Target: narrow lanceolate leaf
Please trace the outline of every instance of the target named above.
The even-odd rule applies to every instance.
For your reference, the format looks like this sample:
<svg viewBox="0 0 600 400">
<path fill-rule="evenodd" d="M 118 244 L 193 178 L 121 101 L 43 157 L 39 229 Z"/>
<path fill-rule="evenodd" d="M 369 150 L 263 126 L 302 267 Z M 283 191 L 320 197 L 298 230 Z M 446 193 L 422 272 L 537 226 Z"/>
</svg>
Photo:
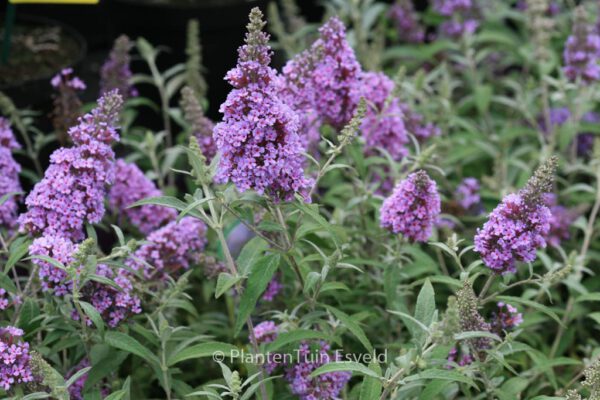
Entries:
<svg viewBox="0 0 600 400">
<path fill-rule="evenodd" d="M 310 378 L 313 378 L 322 374 L 339 371 L 347 371 L 359 373 L 359 374 L 369 376 L 377 379 L 381 379 L 380 374 L 373 370 L 359 363 L 350 361 L 344 362 L 334 362 L 325 364 L 318 368 L 309 375 Z"/>
<path fill-rule="evenodd" d="M 107 344 L 118 349 L 123 350 L 140 357 L 148 362 L 157 366 L 161 364 L 160 363 L 156 355 L 151 351 L 140 343 L 135 339 L 121 332 L 107 332 L 104 339 Z"/>
<path fill-rule="evenodd" d="M 215 293 L 215 298 L 218 298 L 237 283 L 242 280 L 242 276 L 234 276 L 228 273 L 224 272 L 219 275 L 216 286 Z"/>
<path fill-rule="evenodd" d="M 304 340 L 315 339 L 321 339 L 325 340 L 329 339 L 329 335 L 322 332 L 303 329 L 297 329 L 289 332 L 285 332 L 278 335 L 277 339 L 272 342 L 268 344 L 266 350 L 269 352 L 273 352 L 289 344 L 296 343 Z"/>
<path fill-rule="evenodd" d="M 472 379 L 463 374 L 456 371 L 451 370 L 439 369 L 429 369 L 416 374 L 409 376 L 403 380 L 407 383 L 420 380 L 429 380 L 431 379 L 444 380 L 464 383 L 469 385 L 476 386 Z"/>
<path fill-rule="evenodd" d="M 276 254 L 274 255 L 269 255 L 259 259 L 255 264 L 250 267 L 250 273 L 247 282 L 247 286 L 242 295 L 237 318 L 234 329 L 234 335 L 237 336 L 255 308 L 258 300 L 266 289 L 273 276 L 277 269 L 279 264 L 280 256 Z"/>
<path fill-rule="evenodd" d="M 338 309 L 333 307 L 327 306 L 327 309 L 334 314 L 336 318 L 340 320 L 343 324 L 361 343 L 371 354 L 373 351 L 373 347 L 360 325 L 355 321 L 348 315 L 342 311 Z"/>
<path fill-rule="evenodd" d="M 246 275 L 249 271 L 251 266 L 255 263 L 263 256 L 264 252 L 268 247 L 267 243 L 262 239 L 258 237 L 255 237 L 245 244 L 237 258 L 236 263 L 238 267 L 238 271 L 242 276 Z"/>
<path fill-rule="evenodd" d="M 104 332 L 105 326 L 102 318 L 100 314 L 93 305 L 83 301 L 79 301 L 79 304 L 86 315 L 93 323 L 102 335 Z"/>
<path fill-rule="evenodd" d="M 201 343 L 184 349 L 170 356 L 167 361 L 168 366 L 171 366 L 183 361 L 196 358 L 211 357 L 218 353 L 224 356 L 225 361 L 229 359 L 239 350 L 236 346 L 230 344 L 219 342 L 209 342 L 205 343 Z"/>
<path fill-rule="evenodd" d="M 365 375 L 363 379 L 361 387 L 359 400 L 366 400 L 379 399 L 383 388 L 381 380 L 372 376 Z M 380 377 L 382 372 L 379 363 L 374 359 L 369 365 L 369 369 L 376 373 Z"/>
<path fill-rule="evenodd" d="M 435 293 L 430 281 L 427 278 L 418 296 L 415 311 L 415 318 L 425 326 L 429 327 L 431 325 L 436 308 L 435 303 Z M 426 332 L 409 324 L 408 326 L 413 336 L 417 341 L 420 344 L 424 343 L 427 336 Z"/>
<path fill-rule="evenodd" d="M 27 254 L 31 241 L 27 240 L 15 246 L 11 246 L 10 253 L 8 260 L 5 265 L 4 270 L 5 274 L 8 271 L 19 261 Z"/>
</svg>

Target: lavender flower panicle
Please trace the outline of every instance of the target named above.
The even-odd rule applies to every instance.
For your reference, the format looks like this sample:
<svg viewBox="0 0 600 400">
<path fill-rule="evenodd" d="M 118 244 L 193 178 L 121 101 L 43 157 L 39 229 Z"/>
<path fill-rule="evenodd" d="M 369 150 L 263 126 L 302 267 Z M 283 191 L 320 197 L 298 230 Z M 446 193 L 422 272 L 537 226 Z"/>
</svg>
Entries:
<svg viewBox="0 0 600 400">
<path fill-rule="evenodd" d="M 374 154 L 377 148 L 386 150 L 394 160 L 399 161 L 409 153 L 406 144 L 410 141 L 404 123 L 405 115 L 403 111 L 403 107 L 398 98 L 392 96 L 394 88 L 394 81 L 382 73 L 366 72 L 361 74 L 360 81 L 353 90 L 353 95 L 358 98 L 363 97 L 367 100 L 368 110 L 362 121 L 361 130 L 365 138 L 367 150 L 370 154 Z"/>
<path fill-rule="evenodd" d="M 115 181 L 108 194 L 108 202 L 110 207 L 115 214 L 121 215 L 141 232 L 146 235 L 166 224 L 176 219 L 178 213 L 173 209 L 156 205 L 144 205 L 139 207 L 127 208 L 134 203 L 145 198 L 160 196 L 161 192 L 152 181 L 148 179 L 140 169 L 133 163 L 128 163 L 122 159 L 118 159 L 115 164 Z"/>
<path fill-rule="evenodd" d="M 261 298 L 262 301 L 271 302 L 273 301 L 276 296 L 280 293 L 283 288 L 283 286 L 280 281 L 280 277 L 276 276 L 272 278 L 267 287 Z"/>
<path fill-rule="evenodd" d="M 193 89 L 187 86 L 182 89 L 181 94 L 182 97 L 181 102 L 184 117 L 192 129 L 192 133 L 196 138 L 203 154 L 207 159 L 209 163 L 217 153 L 217 150 L 214 138 L 213 139 L 214 124 L 210 119 L 205 116 L 202 108 Z"/>
<path fill-rule="evenodd" d="M 254 327 L 254 336 L 256 340 L 259 345 L 273 342 L 278 336 L 279 332 L 279 327 L 272 321 L 263 321 Z M 279 364 L 268 354 L 264 367 L 267 373 L 271 374 Z M 251 338 L 248 339 L 251 341 Z"/>
<path fill-rule="evenodd" d="M 469 178 L 465 178 L 457 188 L 456 193 L 456 197 L 460 206 L 465 210 L 470 210 L 471 208 L 480 204 L 481 200 L 479 192 L 480 188 L 480 185 L 477 179 L 472 177 L 467 177 Z"/>
<path fill-rule="evenodd" d="M 69 128 L 76 124 L 79 117 L 82 104 L 79 98 L 78 92 L 85 90 L 87 85 L 79 78 L 73 75 L 73 68 L 65 68 L 51 79 L 51 85 L 57 90 L 53 97 L 53 101 L 52 122 L 60 143 L 64 145 L 67 141 Z"/>
<path fill-rule="evenodd" d="M 120 322 L 135 314 L 141 313 L 141 299 L 134 293 L 133 280 L 133 276 L 129 271 L 122 269 L 115 274 L 109 266 L 102 264 L 98 264 L 96 271 L 96 275 L 113 280 L 118 285 L 121 290 L 115 288 L 95 281 L 89 282 L 82 288 L 81 295 L 83 300 L 93 305 L 95 309 L 99 312 L 103 319 L 110 327 L 114 327 L 118 326 Z M 72 317 L 77 321 L 80 317 L 75 313 Z M 85 322 L 91 326 L 93 322 L 89 319 Z"/>
<path fill-rule="evenodd" d="M 85 222 L 98 223 L 104 214 L 104 199 L 108 185 L 114 180 L 114 170 L 113 165 L 114 153 L 110 147 L 111 143 L 119 138 L 115 126 L 122 101 L 119 95 L 114 92 L 110 92 L 99 100 L 98 107 L 79 119 L 79 124 L 68 131 L 76 147 L 59 149 L 51 155 L 51 163 L 41 181 L 37 183 L 26 199 L 28 211 L 19 217 L 20 230 L 35 235 L 56 235 L 80 242 L 84 237 L 83 227 Z"/>
<path fill-rule="evenodd" d="M 123 100 L 127 100 L 128 98 L 137 96 L 137 90 L 131 85 L 132 72 L 130 68 L 131 57 L 129 53 L 133 46 L 131 40 L 125 35 L 121 35 L 116 40 L 110 53 L 108 58 L 101 68 L 100 91 L 101 95 L 117 89 L 123 98 Z"/>
<path fill-rule="evenodd" d="M 441 33 L 451 38 L 457 38 L 467 34 L 473 34 L 479 26 L 479 22 L 475 17 L 476 13 L 475 0 L 435 0 L 433 4 L 434 10 L 443 16 L 451 18 L 440 25 L 440 28 Z"/>
<path fill-rule="evenodd" d="M 598 63 L 600 59 L 600 35 L 595 31 L 595 27 L 587 22 L 587 14 L 583 6 L 578 6 L 575 11 L 575 18 L 571 36 L 568 37 L 563 54 L 565 67 L 563 69 L 567 77 L 574 82 L 579 77 L 585 82 L 589 83 L 600 79 L 600 67 Z"/>
<path fill-rule="evenodd" d="M 22 330 L 12 326 L 0 327 L 0 388 L 6 391 L 10 390 L 16 384 L 33 381 L 33 375 L 29 363 L 30 358 L 29 351 L 29 343 L 20 341 L 23 334 Z"/>
<path fill-rule="evenodd" d="M 29 253 L 33 256 L 38 255 L 50 257 L 66 266 L 74 261 L 73 254 L 78 250 L 78 246 L 68 239 L 57 235 L 45 235 L 35 239 L 30 246 Z M 71 292 L 72 286 L 72 282 L 66 281 L 67 273 L 63 270 L 56 267 L 49 262 L 34 258 L 33 263 L 39 266 L 38 274 L 43 291 L 47 291 L 52 290 L 56 296 L 63 296 Z"/>
<path fill-rule="evenodd" d="M 523 322 L 523 318 L 522 314 L 518 312 L 517 308 L 507 303 L 501 302 L 497 302 L 498 311 L 492 314 L 492 318 L 491 329 L 500 336 L 503 336 L 505 331 L 513 330 L 517 327 Z"/>
<path fill-rule="evenodd" d="M 314 109 L 319 113 L 325 123 L 329 124 L 338 130 L 342 129 L 352 118 L 359 99 L 352 95 L 352 90 L 360 78 L 361 68 L 352 49 L 346 39 L 346 34 L 344 25 L 337 17 L 333 17 L 319 29 L 320 37 L 311 47 L 311 51 L 320 55 L 320 59 L 316 64 L 312 73 L 311 84 L 318 94 L 315 99 Z"/>
<path fill-rule="evenodd" d="M 409 240 L 424 242 L 430 237 L 434 225 L 441 210 L 441 204 L 435 181 L 431 180 L 425 171 L 420 170 L 411 174 L 404 180 L 398 183 L 391 196 L 386 199 L 381 208 L 381 226 L 388 229 L 394 233 L 403 233 Z"/>
<path fill-rule="evenodd" d="M 275 201 L 291 201 L 296 192 L 306 196 L 312 182 L 304 176 L 302 146 L 298 134 L 298 116 L 279 98 L 274 80 L 277 73 L 269 66 L 272 52 L 267 44 L 269 36 L 261 30 L 265 24 L 262 20 L 262 14 L 258 8 L 254 8 L 250 14 L 246 44 L 239 49 L 239 58 L 237 66 L 228 72 L 226 78 L 234 88 L 219 109 L 224 115 L 223 121 L 215 126 L 214 137 L 221 155 L 216 180 L 222 183 L 232 181 L 240 191 L 252 189 L 261 194 L 267 194 Z"/>
<path fill-rule="evenodd" d="M 549 230 L 545 238 L 548 244 L 555 247 L 560 246 L 561 240 L 568 240 L 570 237 L 569 228 L 576 217 L 576 213 L 563 206 L 558 204 L 558 197 L 553 193 L 547 193 L 544 198 L 546 205 L 550 210 L 551 214 Z"/>
<path fill-rule="evenodd" d="M 407 132 L 415 136 L 419 142 L 423 142 L 435 136 L 439 136 L 441 133 L 441 129 L 434 124 L 429 122 L 425 122 L 423 115 L 419 114 L 406 104 L 402 103 L 400 107 L 404 117 L 404 124 Z"/>
<path fill-rule="evenodd" d="M 390 8 L 388 14 L 394 23 L 400 39 L 403 41 L 411 43 L 420 43 L 424 41 L 425 37 L 425 31 L 422 25 L 420 24 L 418 14 L 415 12 L 412 0 L 397 0 Z"/>
<path fill-rule="evenodd" d="M 300 360 L 286 368 L 285 378 L 289 384 L 292 393 L 298 396 L 300 400 L 333 400 L 338 399 L 340 393 L 351 377 L 351 373 L 346 371 L 340 371 L 325 373 L 313 378 L 309 376 L 314 370 L 321 366 L 330 362 L 339 361 L 338 353 L 334 356 L 330 355 L 330 347 L 327 343 L 323 342 L 318 343 L 316 351 L 312 350 L 309 342 L 302 342 L 296 353 Z"/>
<path fill-rule="evenodd" d="M 22 188 L 19 181 L 20 165 L 16 162 L 12 156 L 12 150 L 17 149 L 21 147 L 15 139 L 8 120 L 4 118 L 0 118 L 0 197 L 15 192 L 21 192 Z M 16 219 L 18 211 L 18 196 L 10 196 L 0 207 L 0 226 L 7 228 L 10 230 L 16 226 Z"/>
<path fill-rule="evenodd" d="M 516 272 L 516 261 L 531 262 L 536 259 L 536 249 L 546 247 L 545 238 L 549 231 L 550 227 L 551 212 L 543 202 L 542 195 L 552 190 L 553 175 L 556 168 L 556 158 L 552 157 L 549 161 L 540 167 L 522 190 L 515 194 L 510 194 L 505 197 L 500 205 L 489 215 L 489 219 L 482 228 L 477 230 L 475 238 L 475 251 L 480 253 L 485 265 L 498 274 L 503 274 Z"/>
<path fill-rule="evenodd" d="M 282 70 L 282 74 L 277 76 L 275 81 L 280 95 L 286 104 L 292 108 L 297 114 L 299 118 L 299 136 L 304 148 L 311 153 L 316 153 L 316 148 L 321 137 L 319 129 L 321 123 L 321 119 L 315 107 L 317 96 L 317 91 L 312 82 L 312 74 L 321 57 L 320 52 L 309 49 L 300 53 L 286 63 Z"/>
<path fill-rule="evenodd" d="M 198 263 L 199 259 L 199 254 L 204 248 L 207 242 L 205 237 L 206 227 L 204 223 L 191 217 L 186 217 L 178 222 L 174 221 L 150 234 L 146 239 L 148 243 L 144 244 L 126 261 L 126 265 L 136 270 L 141 271 L 146 278 L 151 279 L 164 280 L 168 276 L 175 276 L 182 270 L 188 269 L 191 264 Z"/>
</svg>

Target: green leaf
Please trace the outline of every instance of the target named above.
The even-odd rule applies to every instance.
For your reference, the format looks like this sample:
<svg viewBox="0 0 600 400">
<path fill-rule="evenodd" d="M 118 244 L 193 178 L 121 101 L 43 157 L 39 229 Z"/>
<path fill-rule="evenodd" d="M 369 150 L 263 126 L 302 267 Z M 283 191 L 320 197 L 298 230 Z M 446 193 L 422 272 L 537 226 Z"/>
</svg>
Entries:
<svg viewBox="0 0 600 400">
<path fill-rule="evenodd" d="M 318 206 L 314 205 L 308 205 L 301 199 L 299 199 L 291 204 L 298 209 L 315 221 L 315 222 L 329 233 L 337 248 L 339 245 L 339 240 L 338 236 L 333 227 L 325 218 L 323 218 L 315 208 Z"/>
<path fill-rule="evenodd" d="M 221 353 L 224 355 L 224 359 L 228 359 L 232 357 L 232 352 L 237 352 L 238 348 L 235 346 L 227 343 L 219 342 L 208 342 L 206 343 L 201 343 L 182 350 L 170 356 L 167 361 L 168 366 L 172 366 L 178 363 L 186 360 L 207 357 L 211 357 L 216 353 Z"/>
<path fill-rule="evenodd" d="M 458 341 L 463 340 L 483 337 L 492 339 L 492 340 L 500 342 L 503 340 L 497 335 L 489 332 L 483 331 L 465 331 L 467 332 L 462 332 L 455 335 L 454 334 L 454 339 Z"/>
<path fill-rule="evenodd" d="M 578 297 L 576 300 L 576 302 L 584 302 L 591 301 L 593 302 L 600 301 L 600 293 L 588 293 Z"/>
<path fill-rule="evenodd" d="M 428 327 L 431 326 L 436 309 L 435 300 L 435 295 L 433 287 L 429 279 L 427 279 L 420 290 L 415 307 L 415 319 L 423 323 L 423 325 Z M 423 344 L 427 337 L 426 332 L 421 329 L 417 329 L 412 325 L 408 325 L 414 338 L 416 339 L 419 344 Z"/>
<path fill-rule="evenodd" d="M 373 347 L 360 325 L 355 321 L 348 315 L 342 311 L 336 308 L 330 306 L 326 306 L 327 309 L 334 314 L 336 318 L 340 320 L 343 324 L 361 343 L 371 354 L 373 351 Z"/>
<path fill-rule="evenodd" d="M 446 388 L 451 382 L 444 380 L 432 380 L 423 390 L 420 395 L 419 400 L 428 400 L 432 399 Z"/>
<path fill-rule="evenodd" d="M 244 278 L 240 276 L 234 276 L 226 272 L 224 272 L 219 274 L 215 290 L 215 298 L 219 298 L 222 295 L 233 286 Z"/>
<path fill-rule="evenodd" d="M 2 273 L 0 273 L 0 288 L 4 289 L 8 292 L 13 294 L 17 293 L 17 289 L 11 278 L 6 275 Z"/>
<path fill-rule="evenodd" d="M 456 371 L 451 370 L 437 369 L 428 369 L 416 374 L 410 376 L 404 379 L 406 383 L 427 379 L 425 380 L 433 379 L 451 381 L 464 383 L 472 386 L 476 386 L 475 385 L 472 379 L 463 374 Z"/>
<path fill-rule="evenodd" d="M 262 239 L 258 237 L 255 237 L 245 244 L 237 258 L 236 262 L 240 275 L 245 276 L 249 272 L 250 268 L 259 258 L 263 256 L 264 252 L 268 247 L 267 243 Z"/>
<path fill-rule="evenodd" d="M 557 315 L 557 314 L 547 307 L 543 305 L 533 301 L 517 297 L 509 296 L 498 296 L 497 299 L 500 300 L 511 303 L 516 303 L 525 305 L 535 309 L 547 315 L 557 322 L 560 326 L 565 326 Z"/>
<path fill-rule="evenodd" d="M 106 333 L 104 340 L 107 344 L 118 349 L 123 350 L 140 357 L 149 363 L 157 366 L 161 365 L 156 355 L 133 338 L 124 333 L 111 331 Z"/>
<path fill-rule="evenodd" d="M 381 380 L 371 376 L 365 375 L 363 379 L 360 391 L 359 400 L 366 400 L 379 399 L 383 388 Z M 376 360 L 372 360 L 368 368 L 379 376 L 382 374 L 381 368 Z"/>
<path fill-rule="evenodd" d="M 11 246 L 10 253 L 8 260 L 4 268 L 5 273 L 10 270 L 13 266 L 27 254 L 31 241 L 27 240 L 15 247 Z"/>
<path fill-rule="evenodd" d="M 104 322 L 100 314 L 93 305 L 83 301 L 79 301 L 79 304 L 83 310 L 83 311 L 90 319 L 94 324 L 101 334 L 103 334 L 105 329 Z"/>
<path fill-rule="evenodd" d="M 322 339 L 326 340 L 330 338 L 327 334 L 317 331 L 302 329 L 296 329 L 289 332 L 285 332 L 278 335 L 277 339 L 267 345 L 266 350 L 269 352 L 273 352 L 291 343 L 299 342 L 304 340 L 315 339 Z"/>
<path fill-rule="evenodd" d="M 251 268 L 247 283 L 247 286 L 242 295 L 236 321 L 234 328 L 234 336 L 238 335 L 246 321 L 250 316 L 255 307 L 258 300 L 267 287 L 278 267 L 280 259 L 278 254 L 266 256 L 258 260 Z"/>
<path fill-rule="evenodd" d="M 309 375 L 310 378 L 313 378 L 322 374 L 331 372 L 342 371 L 349 371 L 372 377 L 377 379 L 381 379 L 381 375 L 375 371 L 359 363 L 350 361 L 344 362 L 333 362 L 325 364 L 318 368 Z"/>
<path fill-rule="evenodd" d="M 413 323 L 425 332 L 430 333 L 429 328 L 426 326 L 421 322 L 410 315 L 400 311 L 387 310 L 389 313 L 400 316 L 404 321 L 407 326 L 412 322 Z"/>
<path fill-rule="evenodd" d="M 91 370 L 92 367 L 86 367 L 81 369 L 74 374 L 66 381 L 65 385 L 67 388 L 69 387 L 90 370 Z"/>
</svg>

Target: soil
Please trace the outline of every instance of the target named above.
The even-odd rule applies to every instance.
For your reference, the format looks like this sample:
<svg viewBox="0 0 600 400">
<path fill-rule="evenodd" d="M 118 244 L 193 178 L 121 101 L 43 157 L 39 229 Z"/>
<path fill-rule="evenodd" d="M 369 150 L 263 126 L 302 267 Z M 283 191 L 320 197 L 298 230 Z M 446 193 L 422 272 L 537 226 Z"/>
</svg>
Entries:
<svg viewBox="0 0 600 400">
<path fill-rule="evenodd" d="M 82 50 L 79 41 L 59 26 L 44 26 L 28 24 L 20 24 L 17 20 L 12 37 L 12 46 L 7 65 L 0 65 L 0 88 L 13 87 L 29 81 L 45 78 L 49 79 L 61 69 L 71 65 L 79 59 Z"/>
</svg>

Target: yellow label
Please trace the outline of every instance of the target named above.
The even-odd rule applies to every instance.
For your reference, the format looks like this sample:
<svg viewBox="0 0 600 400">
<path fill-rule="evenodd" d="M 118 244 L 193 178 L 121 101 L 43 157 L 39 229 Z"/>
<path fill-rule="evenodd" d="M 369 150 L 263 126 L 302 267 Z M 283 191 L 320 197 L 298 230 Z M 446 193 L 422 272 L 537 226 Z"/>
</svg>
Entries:
<svg viewBox="0 0 600 400">
<path fill-rule="evenodd" d="M 10 3 L 17 4 L 27 4 L 27 3 L 31 4 L 35 3 L 40 4 L 98 4 L 100 0 L 9 0 Z"/>
</svg>

